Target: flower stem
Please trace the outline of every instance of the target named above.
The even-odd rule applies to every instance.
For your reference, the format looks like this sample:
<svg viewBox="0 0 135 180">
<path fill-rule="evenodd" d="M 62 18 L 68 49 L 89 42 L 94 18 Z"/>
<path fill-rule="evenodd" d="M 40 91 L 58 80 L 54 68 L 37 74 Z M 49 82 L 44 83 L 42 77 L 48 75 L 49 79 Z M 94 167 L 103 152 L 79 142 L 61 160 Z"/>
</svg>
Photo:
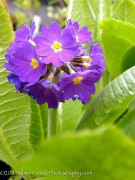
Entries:
<svg viewBox="0 0 135 180">
<path fill-rule="evenodd" d="M 48 139 L 49 139 L 56 134 L 57 120 L 57 110 L 55 109 L 48 109 Z"/>
</svg>

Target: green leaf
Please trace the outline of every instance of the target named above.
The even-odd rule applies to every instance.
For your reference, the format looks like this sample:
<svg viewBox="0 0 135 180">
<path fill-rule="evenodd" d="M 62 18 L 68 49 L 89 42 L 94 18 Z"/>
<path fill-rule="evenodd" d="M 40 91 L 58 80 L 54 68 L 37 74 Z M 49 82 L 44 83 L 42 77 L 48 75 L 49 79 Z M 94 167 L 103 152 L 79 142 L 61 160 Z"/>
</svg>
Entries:
<svg viewBox="0 0 135 180">
<path fill-rule="evenodd" d="M 7 73 L 4 68 L 4 57 L 5 51 L 7 48 L 9 44 L 13 39 L 13 35 L 12 26 L 8 12 L 7 12 L 3 5 L 1 1 L 0 4 L 0 17 L 1 21 L 0 26 L 0 159 L 13 166 L 17 160 L 18 159 L 22 159 L 25 157 L 29 156 L 33 151 L 29 142 L 29 134 L 30 116 L 29 99 L 23 95 L 17 94 L 13 91 L 15 91 L 12 85 L 9 84 L 6 77 Z"/>
<path fill-rule="evenodd" d="M 0 60 L 4 58 L 3 57 L 7 48 L 7 47 L 12 41 L 14 37 L 14 35 L 12 29 L 12 23 L 11 25 L 9 14 L 5 8 L 3 3 L 1 1 L 0 4 L 0 17 L 1 21 L 0 26 Z"/>
<path fill-rule="evenodd" d="M 42 105 L 38 105 L 34 100 L 31 100 L 31 116 L 30 133 L 30 140 L 32 147 L 33 145 L 34 150 L 36 150 L 39 145 L 39 144 L 43 142 L 46 137 L 47 139 L 47 123 L 48 113 L 48 109 L 47 104 Z"/>
<path fill-rule="evenodd" d="M 41 136 L 43 142 L 43 134 L 42 130 L 46 127 L 42 125 L 46 123 L 45 111 L 43 109 L 43 105 L 40 109 L 39 105 L 34 105 L 34 101 L 31 105 L 31 101 L 29 97 L 20 93 L 15 93 L 15 87 L 8 82 L 7 81 L 7 75 L 10 73 L 6 71 L 4 67 L 5 60 L 4 55 L 10 43 L 13 41 L 14 35 L 12 28 L 12 26 L 8 12 L 4 8 L 2 2 L 0 2 L 0 17 L 1 21 L 0 26 L 0 159 L 4 161 L 13 167 L 18 160 L 24 159 L 33 155 L 33 149 L 31 143 L 38 145 L 41 141 Z M 34 133 L 36 127 L 36 131 L 39 131 L 38 139 L 36 139 L 37 132 L 35 134 Z M 38 116 L 33 117 L 34 112 Z M 36 137 L 32 139 L 33 133 Z M 42 124 L 41 121 L 45 121 Z M 31 123 L 32 120 L 32 125 Z"/>
<path fill-rule="evenodd" d="M 80 116 L 81 117 L 83 112 L 82 110 L 83 106 L 81 102 L 79 100 L 73 101 L 74 100 L 69 100 L 64 103 L 61 103 L 59 106 L 58 112 L 59 114 L 58 128 L 57 129 L 59 133 L 68 131 L 72 131 L 75 130 L 80 120 Z"/>
<path fill-rule="evenodd" d="M 135 141 L 135 109 L 134 109 L 128 113 L 127 112 L 127 116 L 126 114 L 120 121 L 119 120 L 118 127 L 122 129 L 122 131 L 130 137 L 134 139 Z"/>
<path fill-rule="evenodd" d="M 25 0 L 21 1 L 23 0 L 15 0 L 14 3 L 18 8 L 28 11 L 30 11 L 32 7 L 32 1 L 30 0 L 29 1 Z"/>
<path fill-rule="evenodd" d="M 64 171 L 65 173 L 65 179 L 82 179 L 86 180 L 90 179 L 95 180 L 106 180 L 110 179 L 115 180 L 121 180 L 119 179 L 126 180 L 133 180 L 135 176 L 135 165 L 134 161 L 135 155 L 135 144 L 122 133 L 117 129 L 113 127 L 104 127 L 91 132 L 87 131 L 81 132 L 79 134 L 69 135 L 66 136 L 53 138 L 45 143 L 39 150 L 36 156 L 29 160 L 25 162 L 20 163 L 16 168 L 17 171 L 21 170 L 33 172 L 39 172 L 39 177 L 41 172 L 45 173 L 43 177 L 51 180 L 54 179 L 60 180 L 64 178 Z M 76 173 L 75 177 L 75 172 L 89 172 L 89 175 L 80 175 L 80 176 Z M 62 175 L 56 174 L 55 176 L 55 172 L 63 173 Z M 66 172 L 68 172 L 71 174 L 66 176 Z"/>
<path fill-rule="evenodd" d="M 74 21 L 78 21 L 79 22 L 81 26 L 88 26 L 90 30 L 93 30 L 94 36 L 94 38 L 97 38 L 98 34 L 98 24 L 103 18 L 108 17 L 110 16 L 111 0 L 71 0 L 69 5 L 68 18 L 69 20 L 70 18 Z"/>
<path fill-rule="evenodd" d="M 134 98 L 135 96 L 135 66 L 134 66 L 122 74 L 107 85 L 94 100 L 91 105 L 87 110 L 83 116 L 80 123 L 79 124 L 78 128 L 88 127 L 90 128 L 94 128 L 104 123 L 110 123 L 115 121 L 125 110 Z"/>
<path fill-rule="evenodd" d="M 102 31 L 102 44 L 103 42 L 104 51 L 106 59 L 106 64 L 109 71 L 113 77 L 114 77 L 118 76 L 121 72 L 121 63 L 123 55 L 127 50 L 130 47 L 134 46 L 135 40 L 135 26 L 131 24 L 125 22 L 112 19 L 108 19 L 110 18 L 103 20 L 101 25 Z"/>
<path fill-rule="evenodd" d="M 121 67 L 121 72 L 123 72 L 135 65 L 135 46 L 131 46 L 131 48 L 130 46 L 128 50 L 127 48 L 127 50 L 123 55 L 121 59 L 121 64 L 120 69 Z"/>
<path fill-rule="evenodd" d="M 134 19 L 135 15 L 135 2 L 132 0 L 115 0 L 113 9 L 112 17 L 119 20 L 125 21 L 130 23 L 135 24 L 135 17 Z"/>
<path fill-rule="evenodd" d="M 39 11 L 41 6 L 41 4 L 40 0 L 34 0 L 33 3 L 33 5 L 36 11 Z"/>
</svg>

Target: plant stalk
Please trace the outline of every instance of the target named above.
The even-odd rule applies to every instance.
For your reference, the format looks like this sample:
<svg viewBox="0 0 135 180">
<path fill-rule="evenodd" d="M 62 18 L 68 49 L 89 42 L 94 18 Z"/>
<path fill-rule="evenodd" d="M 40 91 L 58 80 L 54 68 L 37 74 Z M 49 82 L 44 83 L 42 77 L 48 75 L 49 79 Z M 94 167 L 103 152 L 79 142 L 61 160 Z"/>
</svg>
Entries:
<svg viewBox="0 0 135 180">
<path fill-rule="evenodd" d="M 48 133 L 47 136 L 49 140 L 52 136 L 56 135 L 57 120 L 57 110 L 55 109 L 48 109 Z"/>
</svg>

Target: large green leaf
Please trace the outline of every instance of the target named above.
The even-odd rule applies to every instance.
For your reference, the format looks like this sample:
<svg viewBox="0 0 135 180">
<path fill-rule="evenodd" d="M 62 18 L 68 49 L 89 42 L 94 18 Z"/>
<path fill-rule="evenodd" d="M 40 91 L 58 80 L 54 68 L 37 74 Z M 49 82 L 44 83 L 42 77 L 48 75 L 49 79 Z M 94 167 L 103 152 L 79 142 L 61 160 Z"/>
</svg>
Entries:
<svg viewBox="0 0 135 180">
<path fill-rule="evenodd" d="M 43 107 L 41 107 L 34 102 L 31 104 L 30 98 L 26 95 L 21 94 L 15 92 L 15 87 L 7 82 L 7 76 L 8 72 L 5 71 L 4 64 L 5 61 L 4 56 L 9 45 L 13 40 L 14 34 L 12 29 L 12 25 L 10 21 L 10 18 L 8 13 L 0 1 L 0 21 L 1 19 L 0 26 L 0 159 L 4 161 L 13 167 L 18 160 L 26 158 L 33 154 L 33 149 L 31 144 L 37 146 L 41 141 L 41 136 L 44 140 L 43 131 L 45 127 L 41 121 L 47 121 L 43 115 L 44 112 Z M 35 128 L 38 132 L 39 130 L 38 137 L 40 139 L 36 139 L 37 135 L 37 131 L 35 134 Z M 33 135 L 35 135 L 35 140 L 33 140 Z M 34 113 L 38 115 L 33 116 Z M 33 107 L 36 106 L 36 108 Z"/>
<path fill-rule="evenodd" d="M 78 127 L 79 128 L 85 127 L 94 128 L 104 123 L 108 123 L 113 122 L 123 113 L 135 96 L 135 66 L 134 66 L 122 74 L 107 85 L 95 99 L 87 110 L 82 118 L 80 123 Z"/>
<path fill-rule="evenodd" d="M 42 175 L 42 178 L 37 179 L 51 179 L 49 180 L 55 179 L 59 180 L 64 179 L 79 179 L 86 180 L 90 179 L 95 180 L 109 180 L 107 179 L 116 180 L 133 180 L 135 176 L 135 165 L 134 161 L 135 155 L 135 144 L 122 133 L 117 129 L 113 127 L 103 128 L 91 132 L 87 131 L 82 132 L 78 134 L 62 136 L 62 137 L 53 138 L 45 143 L 43 147 L 40 148 L 36 156 L 31 159 L 31 160 L 24 162 L 17 166 L 16 170 L 18 171 L 22 170 L 28 172 L 39 172 L 38 176 Z M 84 172 L 90 172 L 86 175 L 80 174 Z M 74 174 L 76 170 L 76 175 Z M 65 172 L 65 177 L 63 176 Z M 57 175 L 54 174 L 57 173 Z"/>
<path fill-rule="evenodd" d="M 103 20 L 102 25 L 101 23 L 102 33 L 102 41 L 104 49 L 106 60 L 106 64 L 109 71 L 113 77 L 115 77 L 121 73 L 121 64 L 122 58 L 124 54 L 127 50 L 130 47 L 134 46 L 135 42 L 135 26 L 126 22 L 121 21 L 113 19 L 108 19 L 110 18 Z"/>
<path fill-rule="evenodd" d="M 118 126 L 119 127 L 122 129 L 125 134 L 127 134 L 127 135 L 135 140 L 135 109 L 134 109 L 128 113 L 126 114 L 128 115 L 126 115 L 119 121 Z"/>
<path fill-rule="evenodd" d="M 34 100 L 31 100 L 31 116 L 30 133 L 30 141 L 34 149 L 36 150 L 39 144 L 43 142 L 46 137 L 47 139 L 47 123 L 48 113 L 48 109 L 47 104 L 42 105 L 38 105 Z"/>
<path fill-rule="evenodd" d="M 74 21 L 78 21 L 79 22 L 81 26 L 88 26 L 90 30 L 93 30 L 94 35 L 95 39 L 98 35 L 98 23 L 105 17 L 109 17 L 110 15 L 110 10 L 111 0 L 71 0 L 69 5 L 68 18 L 69 20 L 70 18 Z"/>
<path fill-rule="evenodd" d="M 13 33 L 9 15 L 8 13 L 1 2 L 0 3 L 0 17 L 1 21 L 0 26 L 0 159 L 7 162 L 8 164 L 13 165 L 14 165 L 17 160 L 17 159 L 21 159 L 27 156 L 33 152 L 33 151 L 29 142 L 29 133 L 30 117 L 30 113 L 29 98 L 28 98 L 23 95 L 15 93 L 15 91 L 14 87 L 7 82 L 7 73 L 4 68 L 4 61 L 5 63 L 4 57 L 5 51 L 10 42 L 13 40 Z"/>
<path fill-rule="evenodd" d="M 113 7 L 112 16 L 113 18 L 124 21 L 134 24 L 135 24 L 135 2 L 132 0 L 115 0 Z"/>
<path fill-rule="evenodd" d="M 121 72 L 123 72 L 131 67 L 135 65 L 135 46 L 131 46 L 131 48 L 130 46 L 128 50 L 127 48 L 127 52 L 126 50 L 121 59 L 121 67 L 120 65 Z"/>
<path fill-rule="evenodd" d="M 82 117 L 83 109 L 82 111 L 83 106 L 81 102 L 79 100 L 73 101 L 74 100 L 69 100 L 64 103 L 62 103 L 59 105 L 58 112 L 59 116 L 58 121 L 58 130 L 59 134 L 61 132 L 71 131 L 75 130 L 80 120 L 81 115 Z"/>
<path fill-rule="evenodd" d="M 8 45 L 11 43 L 14 37 L 14 34 L 12 30 L 12 24 L 11 24 L 9 15 L 6 9 L 5 8 L 4 4 L 1 1 L 0 3 L 0 21 L 1 19 L 0 28 L 0 60 L 2 60 Z"/>
</svg>

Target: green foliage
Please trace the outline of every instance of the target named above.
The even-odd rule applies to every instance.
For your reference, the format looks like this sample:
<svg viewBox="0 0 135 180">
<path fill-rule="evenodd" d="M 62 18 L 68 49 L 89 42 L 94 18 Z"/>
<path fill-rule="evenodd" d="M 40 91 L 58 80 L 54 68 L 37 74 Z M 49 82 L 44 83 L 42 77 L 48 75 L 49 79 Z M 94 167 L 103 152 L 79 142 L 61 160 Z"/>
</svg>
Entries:
<svg viewBox="0 0 135 180">
<path fill-rule="evenodd" d="M 32 0 L 28 0 L 30 1 L 26 0 L 21 1 L 23 0 L 15 0 L 14 4 L 21 9 L 23 9 L 28 11 L 32 10 L 31 9 Z"/>
<path fill-rule="evenodd" d="M 32 12 L 38 12 L 40 8 L 41 4 L 40 5 L 40 0 L 15 0 L 14 3 L 17 8 L 17 9 L 14 13 L 15 18 L 17 22 L 17 28 L 21 28 L 22 23 L 23 24 L 27 24 L 32 21 L 33 21 Z"/>
<path fill-rule="evenodd" d="M 53 0 L 49 1 L 49 6 L 55 5 L 54 4 L 59 2 L 59 0 Z"/>
<path fill-rule="evenodd" d="M 26 14 L 25 14 L 21 11 L 20 10 L 16 10 L 15 15 L 17 22 L 17 28 L 21 28 L 21 25 L 29 22 L 29 19 Z"/>
<path fill-rule="evenodd" d="M 4 8 L 2 3 L 0 1 L 0 17 L 1 21 L 0 28 L 0 81 L 0 159 L 12 166 L 19 160 L 29 157 L 33 154 L 33 150 L 32 145 L 35 149 L 44 138 L 42 130 L 46 130 L 47 125 L 46 120 L 47 116 L 45 108 L 47 106 L 40 106 L 35 103 L 35 100 L 31 105 L 31 101 L 29 97 L 15 92 L 15 87 L 7 82 L 7 77 L 8 73 L 5 70 L 4 66 L 5 60 L 4 55 L 9 44 L 13 41 L 14 35 L 11 24 L 9 15 Z M 34 139 L 32 138 L 34 133 Z M 36 136 L 38 133 L 38 137 Z M 36 135 L 35 130 L 37 133 Z"/>
<path fill-rule="evenodd" d="M 31 116 L 30 133 L 30 141 L 34 149 L 36 150 L 39 144 L 42 143 L 47 136 L 47 122 L 48 112 L 48 108 L 46 104 L 44 105 L 39 106 L 34 100 L 31 100 Z"/>
<path fill-rule="evenodd" d="M 80 101 L 76 101 L 70 100 L 64 103 L 59 105 L 59 117 L 58 132 L 62 132 L 71 131 L 75 130 L 80 120 L 80 116 L 81 117 L 83 112 L 82 109 L 83 106 L 81 102 Z"/>
<path fill-rule="evenodd" d="M 134 45 L 130 47 L 129 46 L 129 50 L 128 48 L 127 50 L 123 55 L 121 59 L 121 64 L 120 69 L 121 67 L 121 72 L 123 72 L 131 67 L 135 65 L 135 46 Z"/>
<path fill-rule="evenodd" d="M 41 6 L 40 0 L 35 0 L 33 1 L 33 5 L 35 9 L 35 10 L 39 11 Z"/>
<path fill-rule="evenodd" d="M 110 18 L 103 20 L 102 25 L 101 23 L 102 33 L 102 41 L 104 49 L 104 51 L 106 59 L 106 64 L 109 71 L 113 77 L 114 77 L 118 76 L 121 72 L 121 66 L 123 55 L 127 50 L 130 47 L 134 46 L 135 40 L 135 26 L 131 24 L 125 22 L 112 19 L 108 19 Z M 125 69 L 127 69 L 126 67 Z"/>
<path fill-rule="evenodd" d="M 135 140 L 135 109 L 134 109 L 131 111 L 120 120 L 118 124 L 118 127 L 122 129 L 125 134 L 127 134 L 127 135 Z"/>
<path fill-rule="evenodd" d="M 84 107 L 79 101 L 66 101 L 66 103 L 60 104 L 58 111 L 49 110 L 46 104 L 39 106 L 35 101 L 24 95 L 15 92 L 15 87 L 7 82 L 7 73 L 3 65 L 5 61 L 4 55 L 9 44 L 13 41 L 14 35 L 9 15 L 0 1 L 0 17 L 1 21 L 0 26 L 0 160 L 3 160 L 13 168 L 16 166 L 15 170 L 19 171 L 23 170 L 27 172 L 30 171 L 42 172 L 47 171 L 55 171 L 72 172 L 76 171 L 83 172 L 89 171 L 93 173 L 92 176 L 88 176 L 74 177 L 74 179 L 113 180 L 133 180 L 135 176 L 135 165 L 134 161 L 135 155 L 135 143 L 130 139 L 135 139 L 135 105 L 134 100 L 135 96 L 135 20 L 135 2 L 132 0 L 115 0 L 113 4 L 111 0 L 73 0 L 69 1 L 65 0 L 69 5 L 68 19 L 70 18 L 74 21 L 78 21 L 81 26 L 88 26 L 89 30 L 93 30 L 94 39 L 101 40 L 106 58 L 107 70 L 97 86 L 96 95 L 92 97 L 92 101 Z M 40 6 L 40 2 L 35 0 L 25 1 L 16 0 L 16 4 L 20 10 L 25 10 L 27 14 L 18 13 L 18 20 L 24 22 L 32 16 L 30 14 L 32 6 L 32 2 L 37 11 Z M 24 176 L 25 180 L 30 180 L 36 178 L 37 180 L 44 179 L 72 179 L 71 175 L 66 177 L 50 175 L 46 177 L 42 177 L 38 176 Z M 47 132 L 53 130 L 60 136 L 46 140 L 47 136 Z M 47 123 L 48 117 L 54 117 L 51 119 L 52 129 L 47 129 Z M 84 128 L 90 128 L 90 130 L 73 133 L 76 130 Z M 65 20 L 64 13 L 67 12 L 63 9 L 59 11 L 63 16 L 60 17 Z M 112 127 L 105 125 L 110 123 L 115 125 Z M 92 129 L 102 125 L 102 128 Z M 22 178 L 17 175 L 16 180 Z M 101 29 L 97 29 L 100 23 Z M 118 77 L 112 81 L 111 81 L 114 77 Z M 124 133 L 129 136 L 127 138 Z M 102 87 L 107 84 L 105 88 Z"/>
<path fill-rule="evenodd" d="M 135 165 L 134 161 L 135 155 L 135 144 L 126 137 L 119 131 L 113 127 L 104 128 L 106 127 L 93 131 L 85 131 L 81 133 L 68 135 L 61 137 L 52 138 L 52 139 L 44 144 L 39 150 L 36 156 L 29 160 L 25 162 L 20 163 L 16 168 L 17 171 L 21 170 L 33 172 L 33 171 L 44 172 L 54 171 L 69 172 L 74 172 L 75 170 L 78 172 L 92 172 L 92 175 L 87 176 L 83 176 L 79 177 L 75 175 L 73 179 L 79 179 L 86 180 L 90 179 L 97 180 L 106 180 L 110 179 L 115 180 L 121 180 L 119 179 L 128 180 L 133 180 L 135 176 L 135 170 L 134 172 Z M 51 180 L 53 179 L 62 180 L 64 177 L 59 175 L 55 176 L 50 173 L 50 175 L 43 177 Z M 66 179 L 72 179 L 72 175 L 65 177 Z"/>
<path fill-rule="evenodd" d="M 0 1 L 0 16 L 1 22 L 0 27 L 1 25 L 0 32 L 0 85 L 0 159 L 13 166 L 18 159 L 21 159 L 31 155 L 33 151 L 29 142 L 29 135 L 30 117 L 29 98 L 25 96 L 20 94 L 16 94 L 14 91 L 14 87 L 7 82 L 7 78 L 6 77 L 8 73 L 5 70 L 3 66 L 4 62 L 5 62 L 4 57 L 5 51 L 13 39 L 14 35 L 13 33 L 9 15 L 3 7 L 3 5 Z"/>
<path fill-rule="evenodd" d="M 65 0 L 63 1 L 67 4 L 69 4 L 69 1 L 71 0 Z"/>
<path fill-rule="evenodd" d="M 123 113 L 135 96 L 135 66 L 134 66 L 122 74 L 107 85 L 100 93 L 95 99 L 91 105 L 87 110 L 81 120 L 80 125 L 79 123 L 79 128 L 85 127 L 94 128 L 102 124 L 107 122 L 108 123 L 113 122 Z"/>
<path fill-rule="evenodd" d="M 132 0 L 115 0 L 113 7 L 112 17 L 119 20 L 125 21 L 131 23 L 135 25 L 135 2 Z"/>
<path fill-rule="evenodd" d="M 110 4 L 111 4 L 111 0 L 71 0 L 69 6 L 68 19 L 72 18 L 73 21 L 77 21 L 79 22 L 81 26 L 88 26 L 90 30 L 94 30 L 93 31 L 94 40 L 96 38 L 98 38 L 99 34 L 98 28 L 98 24 L 102 19 L 106 17 L 110 17 L 110 13 L 111 9 Z"/>
<path fill-rule="evenodd" d="M 0 26 L 0 58 L 1 58 L 0 60 L 3 59 L 4 56 L 7 48 L 9 44 L 13 41 L 14 35 L 12 30 L 12 26 L 10 22 L 10 18 L 8 13 L 4 7 L 5 6 L 1 3 L 3 2 L 0 2 L 0 17 L 1 21 Z"/>
</svg>

